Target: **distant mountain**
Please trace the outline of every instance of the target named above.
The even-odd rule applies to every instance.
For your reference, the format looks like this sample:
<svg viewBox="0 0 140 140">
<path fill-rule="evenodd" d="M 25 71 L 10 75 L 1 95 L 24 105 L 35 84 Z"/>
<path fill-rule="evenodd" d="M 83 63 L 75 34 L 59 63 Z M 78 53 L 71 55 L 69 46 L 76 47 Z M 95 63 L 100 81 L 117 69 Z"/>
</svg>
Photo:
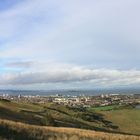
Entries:
<svg viewBox="0 0 140 140">
<path fill-rule="evenodd" d="M 40 95 L 45 96 L 50 95 L 54 95 L 58 94 L 63 95 L 89 95 L 91 96 L 103 94 L 140 94 L 140 88 L 116 88 L 104 89 L 100 88 L 102 89 L 77 89 L 73 90 L 69 89 L 50 90 L 0 90 L 0 95 L 4 94 L 15 95 L 20 95 L 18 94 L 25 95 Z"/>
</svg>

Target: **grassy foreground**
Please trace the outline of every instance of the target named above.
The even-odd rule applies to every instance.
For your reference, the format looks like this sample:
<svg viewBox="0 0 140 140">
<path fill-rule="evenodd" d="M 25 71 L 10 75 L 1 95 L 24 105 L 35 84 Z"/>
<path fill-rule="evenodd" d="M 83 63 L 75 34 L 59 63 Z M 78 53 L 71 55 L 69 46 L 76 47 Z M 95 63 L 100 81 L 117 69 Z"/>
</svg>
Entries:
<svg viewBox="0 0 140 140">
<path fill-rule="evenodd" d="M 30 125 L 26 124 L 12 121 L 4 120 L 0 119 L 0 139 L 11 140 L 140 140 L 140 137 L 138 136 L 126 135 L 109 133 L 99 132 L 97 132 L 89 130 L 84 130 L 72 128 L 67 128 L 59 127 L 61 128 L 51 127 L 40 126 Z"/>
</svg>

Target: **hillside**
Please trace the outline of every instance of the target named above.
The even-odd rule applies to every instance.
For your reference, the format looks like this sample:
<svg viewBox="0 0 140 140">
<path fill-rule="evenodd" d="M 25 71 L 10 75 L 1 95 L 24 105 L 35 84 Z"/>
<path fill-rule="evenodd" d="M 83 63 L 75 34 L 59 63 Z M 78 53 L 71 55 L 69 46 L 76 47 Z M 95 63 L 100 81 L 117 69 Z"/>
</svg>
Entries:
<svg viewBox="0 0 140 140">
<path fill-rule="evenodd" d="M 58 140 L 140 140 L 140 137 L 138 136 L 125 135 L 108 133 L 98 132 L 87 130 L 83 130 L 72 128 L 61 128 L 63 127 L 58 128 L 54 127 L 47 127 L 31 125 L 4 120 L 0 120 L 0 133 L 1 139 L 10 140 L 8 139 L 19 140 Z"/>
<path fill-rule="evenodd" d="M 67 138 L 74 137 L 73 140 L 79 140 L 81 139 L 86 140 L 91 139 L 89 140 L 95 139 L 95 136 L 99 136 L 106 139 L 113 138 L 114 140 L 118 140 L 121 136 L 121 139 L 129 139 L 133 138 L 138 139 L 140 138 L 132 135 L 140 135 L 140 110 L 128 106 L 123 108 L 117 106 L 117 110 L 112 106 L 104 107 L 100 108 L 96 107 L 85 109 L 87 108 L 79 108 L 69 107 L 61 105 L 57 105 L 50 103 L 43 104 L 21 103 L 14 102 L 6 100 L 0 100 L 0 139 L 6 138 L 10 139 L 11 135 L 13 140 L 18 139 L 22 139 L 18 137 L 24 138 L 25 135 L 28 139 L 46 139 L 49 135 L 53 140 L 52 136 L 56 137 L 59 139 L 70 140 Z M 74 129 L 79 128 L 81 129 Z"/>
<path fill-rule="evenodd" d="M 67 127 L 81 128 L 94 130 L 105 131 L 115 131 L 117 130 L 117 126 L 116 126 L 109 121 L 104 118 L 101 113 L 93 113 L 88 111 L 83 108 L 71 108 L 64 106 L 52 104 L 42 104 L 20 103 L 10 102 L 5 100 L 1 100 L 0 103 L 0 118 L 9 120 L 21 122 L 29 124 L 39 125 L 48 126 Z"/>
</svg>

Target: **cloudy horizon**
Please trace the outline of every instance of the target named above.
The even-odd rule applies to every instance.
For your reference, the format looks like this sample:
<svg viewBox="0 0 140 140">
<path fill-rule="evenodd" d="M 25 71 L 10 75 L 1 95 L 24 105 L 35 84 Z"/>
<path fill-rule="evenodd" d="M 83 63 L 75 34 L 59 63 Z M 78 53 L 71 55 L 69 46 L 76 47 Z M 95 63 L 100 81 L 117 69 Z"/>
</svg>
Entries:
<svg viewBox="0 0 140 140">
<path fill-rule="evenodd" d="M 106 0 L 107 1 L 83 0 L 40 0 L 6 0 L 4 1 L 0 1 L 0 80 L 0 89 L 65 89 L 78 88 L 86 89 L 99 88 L 139 87 L 140 81 L 140 37 L 140 21 L 139 17 L 140 9 L 139 10 L 140 1 L 136 0 L 120 0 L 116 1 Z"/>
</svg>

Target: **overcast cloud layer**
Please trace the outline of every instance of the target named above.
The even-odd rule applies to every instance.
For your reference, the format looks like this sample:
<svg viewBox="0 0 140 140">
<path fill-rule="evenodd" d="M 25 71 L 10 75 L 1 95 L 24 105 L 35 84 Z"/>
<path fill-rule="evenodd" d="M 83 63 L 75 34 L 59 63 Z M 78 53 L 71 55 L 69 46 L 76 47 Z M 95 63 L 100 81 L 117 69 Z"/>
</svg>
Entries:
<svg viewBox="0 0 140 140">
<path fill-rule="evenodd" d="M 140 84 L 140 29 L 140 21 L 139 17 L 140 9 L 140 0 L 119 0 L 115 1 L 109 0 L 54 0 L 5 0 L 0 2 L 0 88 L 22 88 L 27 89 L 72 88 L 87 88 L 110 87 L 119 87 L 121 86 L 134 87 Z"/>
</svg>

